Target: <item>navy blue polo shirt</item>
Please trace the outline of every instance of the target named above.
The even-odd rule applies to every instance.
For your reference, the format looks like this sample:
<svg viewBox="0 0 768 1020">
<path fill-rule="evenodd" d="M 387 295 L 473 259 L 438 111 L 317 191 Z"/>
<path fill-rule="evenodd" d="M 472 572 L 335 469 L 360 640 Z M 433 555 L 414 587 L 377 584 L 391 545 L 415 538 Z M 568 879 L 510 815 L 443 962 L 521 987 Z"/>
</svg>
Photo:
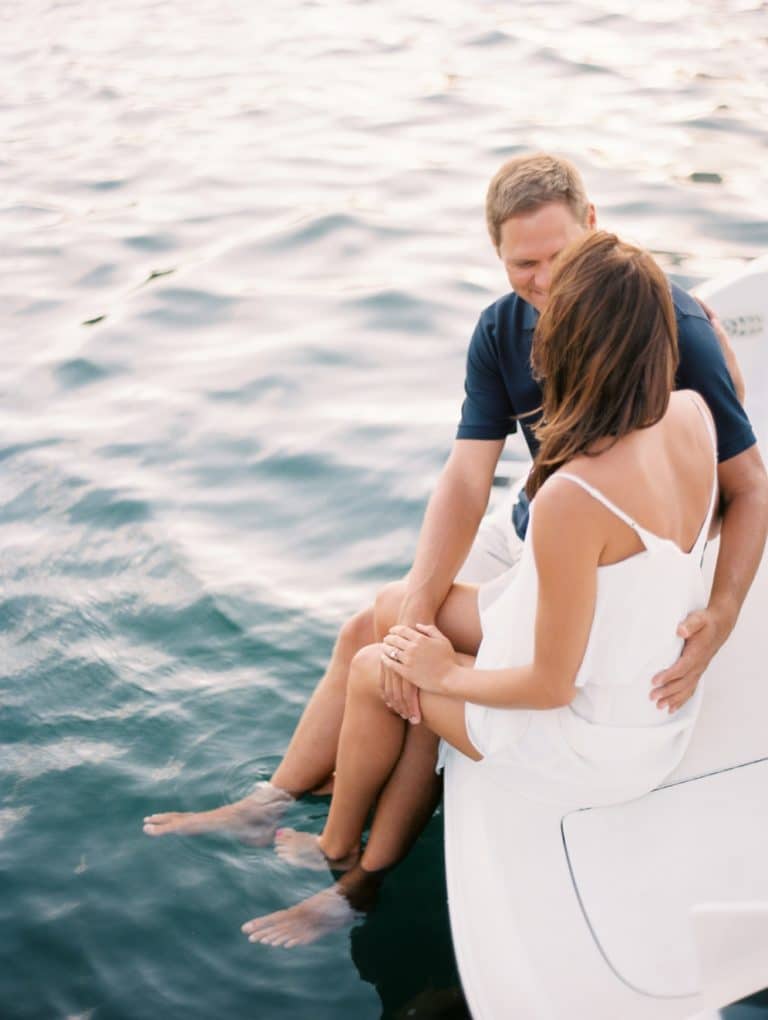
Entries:
<svg viewBox="0 0 768 1020">
<path fill-rule="evenodd" d="M 540 386 L 533 378 L 530 362 L 531 347 L 538 314 L 533 306 L 511 292 L 489 306 L 481 315 L 471 340 L 467 360 L 464 401 L 457 435 L 459 439 L 501 439 L 516 431 L 519 423 L 532 456 L 538 447 L 532 428 L 540 416 L 542 397 Z M 697 390 L 707 402 L 715 421 L 718 443 L 718 460 L 722 462 L 737 455 L 755 444 L 756 438 L 748 418 L 738 399 L 719 344 L 706 315 L 696 300 L 675 284 L 671 284 L 678 329 L 679 365 L 675 380 L 676 388 Z M 527 524 L 527 512 L 524 519 L 515 522 L 519 532 Z"/>
</svg>

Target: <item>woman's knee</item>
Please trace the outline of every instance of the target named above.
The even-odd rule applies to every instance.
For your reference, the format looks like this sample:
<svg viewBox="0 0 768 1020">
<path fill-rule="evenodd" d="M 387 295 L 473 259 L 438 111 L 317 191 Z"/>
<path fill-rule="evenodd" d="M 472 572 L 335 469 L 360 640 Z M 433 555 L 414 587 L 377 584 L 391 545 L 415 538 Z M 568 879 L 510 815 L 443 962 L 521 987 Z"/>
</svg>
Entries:
<svg viewBox="0 0 768 1020">
<path fill-rule="evenodd" d="M 386 585 L 380 590 L 375 599 L 375 627 L 377 639 L 381 640 L 398 619 L 405 594 L 406 586 L 405 580 L 400 580 Z"/>
<path fill-rule="evenodd" d="M 381 647 L 377 644 L 371 644 L 358 651 L 352 660 L 349 675 L 349 690 L 358 693 L 374 693 L 380 697 L 380 682 L 379 684 Z"/>
</svg>

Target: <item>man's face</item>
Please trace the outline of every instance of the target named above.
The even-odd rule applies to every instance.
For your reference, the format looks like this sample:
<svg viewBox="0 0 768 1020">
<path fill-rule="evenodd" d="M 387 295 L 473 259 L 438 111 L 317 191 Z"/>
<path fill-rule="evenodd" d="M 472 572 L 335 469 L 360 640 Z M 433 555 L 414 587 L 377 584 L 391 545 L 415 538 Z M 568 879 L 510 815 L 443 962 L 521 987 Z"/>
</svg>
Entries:
<svg viewBox="0 0 768 1020">
<path fill-rule="evenodd" d="M 594 207 L 590 205 L 586 224 L 582 224 L 576 219 L 568 206 L 561 202 L 552 202 L 534 211 L 507 219 L 501 226 L 498 254 L 502 261 L 511 287 L 522 298 L 541 312 L 549 290 L 554 261 L 563 249 L 596 225 Z"/>
</svg>

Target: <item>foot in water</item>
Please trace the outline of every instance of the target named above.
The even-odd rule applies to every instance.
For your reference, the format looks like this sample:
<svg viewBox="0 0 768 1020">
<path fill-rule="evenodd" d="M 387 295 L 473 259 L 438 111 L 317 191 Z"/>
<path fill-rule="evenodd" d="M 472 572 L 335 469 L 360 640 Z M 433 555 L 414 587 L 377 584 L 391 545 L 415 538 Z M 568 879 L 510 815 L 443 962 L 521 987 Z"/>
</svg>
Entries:
<svg viewBox="0 0 768 1020">
<path fill-rule="evenodd" d="M 216 832 L 231 834 L 245 843 L 255 846 L 266 846 L 272 842 L 280 818 L 285 809 L 294 799 L 291 795 L 267 782 L 263 782 L 248 796 L 237 802 L 204 812 L 174 812 L 151 815 L 144 818 L 143 832 L 153 837 L 171 834 L 188 835 Z"/>
<path fill-rule="evenodd" d="M 372 906 L 381 878 L 381 873 L 366 872 L 358 866 L 343 876 L 338 883 L 302 901 L 289 909 L 278 911 L 250 921 L 243 925 L 241 930 L 248 936 L 250 942 L 289 948 L 308 944 L 331 932 L 351 925 L 360 914 Z"/>
<path fill-rule="evenodd" d="M 288 828 L 280 828 L 275 832 L 275 846 L 277 855 L 283 860 L 295 866 L 316 870 L 324 870 L 328 868 L 334 871 L 347 871 L 356 865 L 360 856 L 359 848 L 345 857 L 333 858 L 327 855 L 322 847 L 322 837 Z"/>
</svg>

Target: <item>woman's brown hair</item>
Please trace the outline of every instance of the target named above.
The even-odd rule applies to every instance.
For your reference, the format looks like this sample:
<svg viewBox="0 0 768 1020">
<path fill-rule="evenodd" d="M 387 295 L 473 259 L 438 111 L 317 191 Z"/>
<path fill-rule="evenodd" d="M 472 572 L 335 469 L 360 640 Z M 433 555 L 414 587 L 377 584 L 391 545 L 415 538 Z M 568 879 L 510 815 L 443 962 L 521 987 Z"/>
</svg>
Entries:
<svg viewBox="0 0 768 1020">
<path fill-rule="evenodd" d="M 547 302 L 536 327 L 532 353 L 532 368 L 543 389 L 542 418 L 535 430 L 540 445 L 525 489 L 531 499 L 548 477 L 577 454 L 595 454 L 594 443 L 607 437 L 612 443 L 633 430 L 651 426 L 662 418 L 668 405 L 678 361 L 676 318 L 667 279 L 650 255 L 607 232 L 591 232 L 564 251 L 556 265 Z"/>
</svg>

